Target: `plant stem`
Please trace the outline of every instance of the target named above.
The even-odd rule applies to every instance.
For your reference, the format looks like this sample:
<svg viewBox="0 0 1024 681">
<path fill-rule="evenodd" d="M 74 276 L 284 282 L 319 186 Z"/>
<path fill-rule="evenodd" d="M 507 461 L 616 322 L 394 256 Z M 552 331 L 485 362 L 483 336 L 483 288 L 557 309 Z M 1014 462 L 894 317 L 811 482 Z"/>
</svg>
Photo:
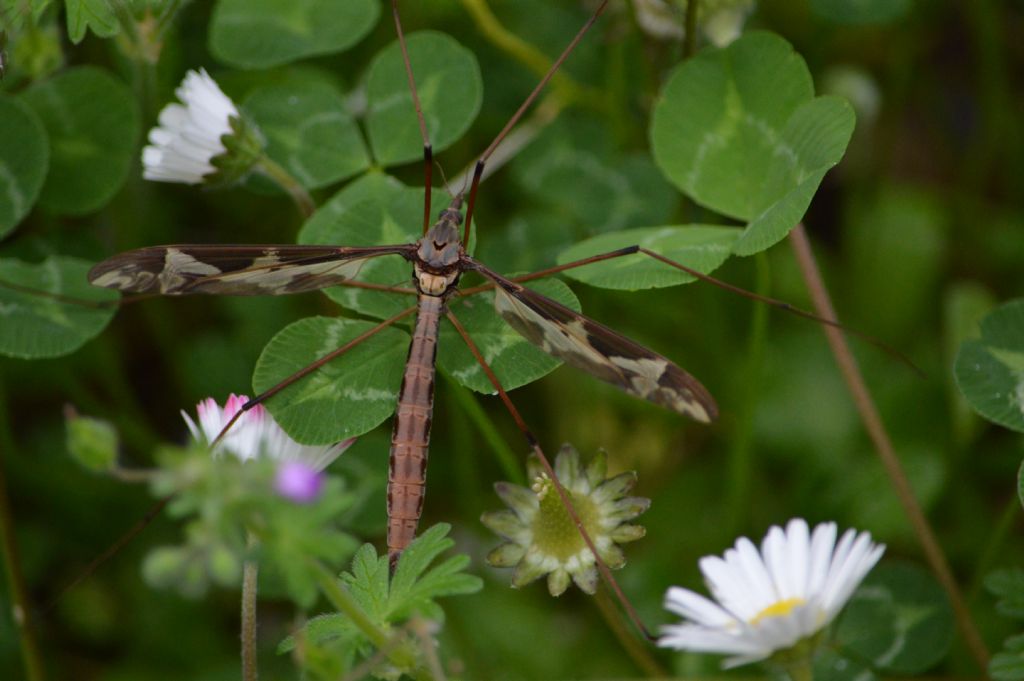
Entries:
<svg viewBox="0 0 1024 681">
<path fill-rule="evenodd" d="M 974 601 L 982 589 L 985 576 L 997 561 L 999 554 L 1011 532 L 1020 513 L 1020 501 L 1015 493 L 1008 500 L 1005 507 L 996 523 L 992 525 L 990 534 L 984 550 L 980 552 L 980 557 L 975 566 L 975 573 L 967 590 L 967 598 L 969 602 Z"/>
<path fill-rule="evenodd" d="M 753 422 L 756 410 L 767 332 L 769 307 L 760 304 L 753 306 L 747 355 L 748 359 L 744 377 L 744 385 L 738 417 L 727 459 L 728 478 L 729 482 L 726 505 L 730 534 L 739 534 L 742 527 L 745 513 L 749 506 L 751 482 L 753 478 L 752 442 L 753 438 Z M 763 251 L 755 256 L 756 277 L 755 292 L 759 295 L 768 297 L 770 280 L 767 259 Z"/>
<path fill-rule="evenodd" d="M 812 681 L 813 677 L 812 656 L 806 655 L 786 666 L 786 671 L 792 681 Z"/>
<path fill-rule="evenodd" d="M 498 431 L 487 414 L 468 389 L 449 377 L 443 374 L 448 381 L 450 388 L 450 393 L 464 410 L 494 453 L 508 481 L 521 485 L 525 485 L 525 478 L 520 457 L 516 455 Z"/>
<path fill-rule="evenodd" d="M 463 5 L 472 17 L 481 33 L 492 43 L 541 77 L 545 76 L 553 62 L 539 50 L 516 35 L 505 29 L 493 13 L 485 0 L 461 0 Z M 599 101 L 601 97 L 600 93 L 580 85 L 563 72 L 559 72 L 552 77 L 551 86 L 563 101 L 570 101 L 578 99 L 589 101 Z"/>
<path fill-rule="evenodd" d="M 825 326 L 824 330 L 834 356 L 852 396 L 863 423 L 872 441 L 901 504 L 921 545 L 928 563 L 950 599 L 956 619 L 969 649 L 984 673 L 988 669 L 989 653 L 974 623 L 944 554 L 915 496 L 855 360 L 842 333 L 834 327 Z M 836 315 L 816 262 L 803 225 L 799 223 L 790 234 L 790 241 L 818 315 L 829 319 L 836 319 Z"/>
<path fill-rule="evenodd" d="M 367 638 L 377 650 L 385 653 L 389 661 L 399 669 L 418 681 L 436 681 L 431 673 L 417 664 L 414 656 L 403 646 L 396 646 L 391 636 L 372 621 L 348 592 L 338 584 L 333 574 L 317 561 L 312 561 L 321 590 L 328 600 L 339 612 L 347 617 Z"/>
<path fill-rule="evenodd" d="M 309 218 L 316 211 L 316 206 L 311 196 L 295 177 L 265 154 L 263 154 L 256 167 L 289 194 L 303 219 Z"/>
<path fill-rule="evenodd" d="M 687 0 L 684 34 L 684 59 L 688 59 L 694 56 L 697 51 L 697 36 L 699 0 Z"/>
<path fill-rule="evenodd" d="M 623 625 L 620 615 L 607 591 L 603 588 L 599 588 L 593 598 L 606 624 L 634 663 L 648 676 L 652 678 L 666 678 L 670 675 L 657 661 L 651 654 L 648 646 L 642 645 Z"/>
<path fill-rule="evenodd" d="M 258 677 L 257 648 L 256 642 L 257 634 L 257 603 L 258 581 L 258 563 L 254 560 L 246 560 L 243 565 L 243 576 L 241 602 L 241 641 L 242 673 L 243 681 L 256 681 Z M 250 533 L 248 540 L 248 549 L 253 549 L 259 541 Z"/>
<path fill-rule="evenodd" d="M 38 646 L 33 634 L 33 625 L 31 619 L 31 605 L 28 598 L 28 593 L 20 566 L 19 554 L 15 537 L 13 517 L 9 500 L 4 469 L 4 462 L 0 458 L 0 551 L 12 601 L 11 615 L 18 633 L 21 655 L 25 669 L 25 678 L 29 681 L 41 681 L 45 678 L 43 666 Z M 7 415 L 6 395 L 0 383 L 0 452 L 13 453 L 15 449 Z"/>
</svg>

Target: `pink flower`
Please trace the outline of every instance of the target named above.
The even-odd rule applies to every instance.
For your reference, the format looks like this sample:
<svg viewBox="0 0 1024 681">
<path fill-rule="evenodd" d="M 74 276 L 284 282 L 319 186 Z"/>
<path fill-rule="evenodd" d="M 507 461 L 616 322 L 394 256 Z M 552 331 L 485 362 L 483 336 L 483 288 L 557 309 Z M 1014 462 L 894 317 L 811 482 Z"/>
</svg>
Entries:
<svg viewBox="0 0 1024 681">
<path fill-rule="evenodd" d="M 228 452 L 243 461 L 266 457 L 278 463 L 278 471 L 275 487 L 281 495 L 299 502 L 313 501 L 322 486 L 321 472 L 354 442 L 353 438 L 331 445 L 303 445 L 292 439 L 280 426 L 263 406 L 258 404 L 242 414 L 212 450 L 215 456 Z M 198 425 L 185 411 L 180 412 L 195 440 L 209 444 L 214 442 L 224 428 L 249 400 L 247 396 L 231 394 L 222 409 L 212 397 L 197 404 Z"/>
</svg>

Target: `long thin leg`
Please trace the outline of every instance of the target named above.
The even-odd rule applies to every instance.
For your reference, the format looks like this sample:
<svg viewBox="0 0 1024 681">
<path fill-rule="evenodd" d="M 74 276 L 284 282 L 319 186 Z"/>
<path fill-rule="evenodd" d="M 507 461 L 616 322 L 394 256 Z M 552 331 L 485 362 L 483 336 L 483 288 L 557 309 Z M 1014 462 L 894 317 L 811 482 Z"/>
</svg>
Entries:
<svg viewBox="0 0 1024 681">
<path fill-rule="evenodd" d="M 410 91 L 416 113 L 423 145 L 424 157 L 425 189 L 423 234 L 426 234 L 430 226 L 431 210 L 432 160 L 432 147 L 429 137 L 413 73 L 398 9 L 398 0 L 392 0 L 392 11 L 398 39 L 409 84 Z"/>
<path fill-rule="evenodd" d="M 277 393 L 331 361 L 382 330 L 414 312 L 418 306 L 411 306 L 377 325 L 297 372 L 289 376 L 262 393 L 247 401 L 242 407 L 227 423 L 211 444 L 211 447 L 219 443 L 231 428 L 243 414 L 257 405 L 264 402 Z"/>
<path fill-rule="evenodd" d="M 266 391 L 250 400 L 236 413 L 211 444 L 215 444 L 222 439 L 227 432 L 244 412 L 267 400 L 274 394 L 351 349 L 380 331 L 407 316 L 417 309 L 415 305 L 388 319 L 282 381 Z M 86 568 L 59 592 L 44 609 L 44 613 L 51 611 L 62 597 L 91 575 L 148 525 L 175 496 L 171 495 L 160 500 L 137 522 L 107 549 L 89 563 Z"/>
<path fill-rule="evenodd" d="M 103 564 L 118 552 L 129 542 L 152 522 L 162 511 L 175 495 L 171 494 L 159 500 L 147 511 L 145 515 L 128 529 L 105 550 L 91 561 L 73 580 L 61 589 L 59 593 L 50 600 L 43 610 L 44 615 L 50 613 L 60 600 L 83 581 L 90 576 Z"/>
<path fill-rule="evenodd" d="M 630 602 L 625 596 L 610 570 L 601 557 L 593 541 L 583 524 L 567 493 L 535 436 L 531 432 L 497 377 L 465 329 L 452 312 L 448 311 L 446 315 L 480 365 L 505 406 L 540 462 L 546 473 L 553 483 L 561 501 L 575 524 L 582 538 L 594 556 L 598 570 L 638 630 L 649 640 L 656 640 L 644 624 Z"/>
<path fill-rule="evenodd" d="M 470 188 L 465 222 L 463 243 L 468 244 L 471 224 L 477 192 L 487 160 L 529 108 L 587 32 L 606 9 L 609 0 L 604 0 L 598 7 L 561 54 L 554 62 L 549 70 L 491 143 L 479 157 L 475 168 L 472 183 Z"/>
<path fill-rule="evenodd" d="M 847 326 L 833 319 L 829 319 L 794 306 L 784 301 L 760 295 L 698 271 L 669 258 L 638 245 L 633 245 L 522 275 L 509 278 L 515 282 L 520 283 L 547 277 L 568 270 L 603 261 L 639 253 L 645 255 L 690 275 L 695 278 L 759 303 L 766 304 L 802 318 L 828 326 L 857 337 L 880 349 L 923 376 L 923 372 L 904 354 L 873 336 Z M 461 290 L 460 296 L 468 296 L 493 289 L 493 282 Z"/>
</svg>

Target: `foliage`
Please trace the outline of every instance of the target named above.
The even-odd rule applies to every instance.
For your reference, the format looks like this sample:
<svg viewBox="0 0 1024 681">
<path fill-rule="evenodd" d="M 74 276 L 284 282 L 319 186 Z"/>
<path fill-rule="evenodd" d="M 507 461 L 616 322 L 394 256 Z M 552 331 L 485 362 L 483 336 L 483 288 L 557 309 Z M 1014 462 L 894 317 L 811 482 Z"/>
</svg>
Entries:
<svg viewBox="0 0 1024 681">
<path fill-rule="evenodd" d="M 328 680 L 351 671 L 353 652 L 368 658 L 373 651 L 374 631 L 384 632 L 388 637 L 384 649 L 405 645 L 415 649 L 411 641 L 401 642 L 395 639 L 403 633 L 399 628 L 422 620 L 443 621 L 444 613 L 434 599 L 447 596 L 476 593 L 484 585 L 479 578 L 462 572 L 469 563 L 468 557 L 461 555 L 452 557 L 437 565 L 430 567 L 435 559 L 454 545 L 454 541 L 446 536 L 450 528 L 447 524 L 439 524 L 423 532 L 404 552 L 393 576 L 389 577 L 389 563 L 387 555 L 379 556 L 371 544 L 364 544 L 353 558 L 351 571 L 342 573 L 340 583 L 349 594 L 358 610 L 320 615 L 313 618 L 297 633 L 286 638 L 278 647 L 278 653 L 294 651 L 301 641 L 304 655 L 319 660 L 315 673 Z M 328 649 L 317 651 L 316 646 Z"/>
<path fill-rule="evenodd" d="M 423 618 L 441 622 L 426 628 L 444 664 L 471 678 L 631 677 L 637 666 L 582 598 L 551 602 L 537 586 L 511 592 L 481 566 L 491 540 L 475 518 L 492 505 L 490 482 L 506 477 L 492 453 L 527 454 L 521 435 L 451 327 L 442 327 L 425 527 L 443 518 L 456 529 L 426 531 L 388 584 L 384 559 L 363 543 L 383 535 L 387 432 L 410 329 L 403 321 L 271 399 L 267 406 L 293 436 L 310 443 L 362 437 L 333 467 L 326 492 L 314 506 L 296 506 L 269 493 L 273 470 L 166 444 L 185 436 L 177 411 L 205 396 L 264 389 L 414 303 L 412 297 L 344 287 L 298 297 L 148 300 L 115 308 L 116 295 L 87 285 L 87 268 L 116 252 L 159 243 L 316 243 L 364 245 L 412 241 L 423 230 L 422 143 L 387 4 L 375 1 L 0 0 L 0 28 L 8 35 L 0 107 L 0 453 L 30 594 L 47 602 L 152 505 L 152 497 L 113 478 L 153 477 L 156 496 L 176 495 L 153 526 L 37 618 L 50 678 L 96 679 L 237 678 L 236 586 L 245 560 L 261 564 L 261 642 L 291 640 L 291 656 L 260 652 L 266 678 L 336 677 L 381 647 L 334 612 L 316 616 L 292 639 L 295 614 L 326 612 L 320 563 L 336 575 L 355 557 L 339 584 L 418 663 L 425 652 L 414 626 Z M 963 583 L 1024 557 L 1010 533 L 1018 506 L 1019 439 L 983 419 L 1020 431 L 1018 300 L 995 306 L 1018 295 L 1024 231 L 1024 140 L 1017 118 L 1019 8 L 992 4 L 805 0 L 760 3 L 737 42 L 684 59 L 682 44 L 644 33 L 628 3 L 613 3 L 491 161 L 476 204 L 471 253 L 499 273 L 530 272 L 638 243 L 706 274 L 808 308 L 791 252 L 780 242 L 801 219 L 810 233 L 842 320 L 908 355 L 930 378 L 921 380 L 890 356 L 860 344 L 857 357 L 913 486 Z M 724 416 L 710 430 L 631 399 L 558 363 L 515 335 L 494 315 L 491 294 L 464 295 L 451 302 L 547 452 L 567 440 L 583 451 L 608 450 L 610 471 L 638 470 L 638 493 L 651 498 L 646 540 L 630 548 L 622 584 L 647 622 L 666 621 L 658 608 L 669 584 L 697 585 L 696 560 L 795 515 L 858 526 L 889 546 L 887 557 L 835 626 L 816 673 L 831 678 L 904 674 L 977 675 L 963 645 L 954 645 L 946 599 L 920 569 L 885 565 L 891 555 L 923 565 L 922 553 L 857 418 L 818 329 L 715 289 L 637 253 L 529 284 L 685 365 L 712 390 Z M 400 4 L 435 160 L 433 214 L 465 185 L 471 166 L 589 15 L 584 3 L 490 2 L 491 23 L 475 1 Z M 276 183 L 261 173 L 217 191 L 143 183 L 138 161 L 145 136 L 187 69 L 205 65 L 259 132 L 269 158 L 311 193 L 318 211 L 301 218 Z M 1002 679 L 1021 678 L 1021 642 L 997 611 L 1012 611 L 1020 589 L 1005 587 L 998 608 L 979 600 L 970 604 L 988 640 L 1011 637 L 989 671 Z M 358 279 L 386 286 L 408 286 L 409 264 L 391 255 L 366 263 Z M 715 673 L 714 659 L 647 651 L 654 663 L 690 675 Z M 19 669 L 16 626 L 0 614 L 0 668 Z M 470 599 L 447 599 L 477 588 L 460 556 L 430 567 L 452 540 L 486 585 Z M 67 402 L 89 415 L 63 425 Z M 698 21 L 712 20 L 717 3 L 702 3 Z M 666 15 L 681 22 L 684 3 L 675 2 Z"/>
<path fill-rule="evenodd" d="M 998 598 L 995 609 L 1003 615 L 1018 620 L 1024 620 L 1024 570 L 1017 568 L 996 571 L 988 575 L 985 581 L 986 589 Z M 998 681 L 1014 681 L 1024 678 L 1024 634 L 1017 634 L 1006 639 L 1003 645 L 1003 650 L 993 656 L 988 671 L 992 678 Z"/>
</svg>

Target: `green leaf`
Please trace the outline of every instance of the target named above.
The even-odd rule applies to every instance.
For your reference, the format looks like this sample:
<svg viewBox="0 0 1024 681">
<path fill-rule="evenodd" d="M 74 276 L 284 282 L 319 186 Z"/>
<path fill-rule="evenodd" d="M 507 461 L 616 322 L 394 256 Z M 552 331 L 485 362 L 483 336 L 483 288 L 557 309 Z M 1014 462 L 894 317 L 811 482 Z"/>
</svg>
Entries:
<svg viewBox="0 0 1024 681">
<path fill-rule="evenodd" d="M 1024 619 L 1024 569 L 1018 568 L 1012 568 L 995 571 L 985 577 L 984 584 L 986 589 L 999 599 L 996 605 L 997 611 L 1006 616 L 1018 619 Z"/>
<path fill-rule="evenodd" d="M 1017 480 L 1017 488 L 1018 500 L 1024 507 L 1024 460 L 1018 469 Z"/>
<path fill-rule="evenodd" d="M 810 9 L 816 15 L 835 24 L 848 25 L 877 24 L 891 23 L 904 17 L 912 7 L 912 0 L 810 0 Z"/>
<path fill-rule="evenodd" d="M 474 55 L 451 37 L 437 32 L 424 31 L 407 35 L 407 45 L 428 134 L 435 154 L 446 148 L 464 134 L 478 113 L 481 105 L 483 85 L 478 64 Z M 367 77 L 367 125 L 371 147 L 378 163 L 385 166 L 423 159 L 423 145 L 399 45 L 396 40 L 376 56 L 369 69 Z"/>
<path fill-rule="evenodd" d="M 928 572 L 910 565 L 885 565 L 877 568 L 868 576 L 849 602 L 838 624 L 835 635 L 842 655 L 870 662 L 876 668 L 887 674 L 918 674 L 933 666 L 945 656 L 952 641 L 954 625 L 952 611 L 944 592 Z"/>
<path fill-rule="evenodd" d="M 1019 299 L 1002 305 L 981 321 L 981 339 L 967 339 L 961 346 L 955 361 L 954 369 L 957 385 L 973 409 L 987 419 L 1014 430 L 1024 431 L 1024 299 Z"/>
<path fill-rule="evenodd" d="M 399 621 L 418 613 L 437 622 L 443 619 L 443 612 L 433 599 L 445 596 L 474 593 L 482 588 L 482 580 L 476 576 L 465 574 L 461 571 L 470 563 L 467 555 L 456 555 L 430 569 L 435 559 L 454 545 L 454 541 L 447 537 L 451 525 L 440 523 L 427 530 L 409 545 L 403 553 L 391 581 L 388 608 L 389 621 Z"/>
<path fill-rule="evenodd" d="M 105 420 L 77 415 L 72 409 L 66 416 L 66 445 L 71 456 L 86 469 L 98 472 L 107 472 L 115 466 L 118 446 L 118 433 L 112 424 Z"/>
<path fill-rule="evenodd" d="M 85 278 L 91 263 L 71 257 L 54 256 L 38 264 L 30 264 L 12 259 L 0 259 L 0 354 L 26 359 L 55 357 L 72 353 L 103 330 L 116 312 L 117 292 L 90 286 Z M 2 284 L 16 285 L 16 290 Z M 58 299 L 47 294 L 67 297 Z"/>
<path fill-rule="evenodd" d="M 771 33 L 751 32 L 723 49 L 706 50 L 679 67 L 671 76 L 654 111 L 650 130 L 655 161 L 673 184 L 703 206 L 749 223 L 734 247 L 735 254 L 749 255 L 765 249 L 783 238 L 802 217 L 825 173 L 841 159 L 854 127 L 853 110 L 845 100 L 829 96 L 814 98 L 811 78 L 805 63 L 786 41 Z"/>
<path fill-rule="evenodd" d="M 70 69 L 29 89 L 23 96 L 42 121 L 50 138 L 50 168 L 39 199 L 40 206 L 54 213 L 76 215 L 92 212 L 106 204 L 118 191 L 126 179 L 136 153 L 135 145 L 139 134 L 139 118 L 134 98 L 129 88 L 102 69 L 90 66 L 83 66 Z"/>
<path fill-rule="evenodd" d="M 302 641 L 319 644 L 340 639 L 353 637 L 359 634 L 359 631 L 349 617 L 340 613 L 330 613 L 319 615 L 308 620 L 302 630 Z M 294 635 L 289 635 L 279 644 L 276 650 L 278 654 L 288 653 L 295 649 L 298 638 Z"/>
<path fill-rule="evenodd" d="M 449 302 L 449 307 L 462 324 L 507 391 L 541 378 L 560 366 L 561 362 L 530 343 L 503 320 L 494 308 L 492 292 L 456 298 Z M 459 334 L 451 324 L 442 323 L 438 351 L 438 362 L 442 369 L 464 386 L 483 394 L 496 394 L 493 386 Z M 546 279 L 529 283 L 528 287 L 579 312 L 580 303 L 569 287 L 557 279 Z"/>
<path fill-rule="evenodd" d="M 662 223 L 670 219 L 678 198 L 676 193 L 663 177 L 647 154 L 622 155 L 614 148 L 605 128 L 593 119 L 580 116 L 563 116 L 547 127 L 517 156 L 511 167 L 518 183 L 564 223 L 560 231 L 572 233 L 565 226 L 566 216 L 577 217 L 587 235 L 638 226 Z"/>
<path fill-rule="evenodd" d="M 364 544 L 356 553 L 352 563 L 351 572 L 342 574 L 341 578 L 354 597 L 366 613 L 377 623 L 386 623 L 389 580 L 389 563 L 386 556 L 378 556 L 373 544 Z"/>
<path fill-rule="evenodd" d="M 295 440 L 310 444 L 328 444 L 368 432 L 384 421 L 394 412 L 397 394 L 408 344 L 408 335 L 390 326 L 368 338 L 315 372 L 284 389 L 266 404 L 275 418 Z M 291 324 L 274 336 L 264 349 L 257 363 L 253 377 L 253 388 L 258 394 L 265 391 L 372 328 L 374 323 L 353 320 L 311 317 Z"/>
<path fill-rule="evenodd" d="M 49 162 L 50 153 L 45 129 L 33 110 L 18 99 L 4 95 L 0 95 L 0 153 L 0 238 L 11 231 L 23 217 L 28 214 L 35 202 L 43 185 Z"/>
<path fill-rule="evenodd" d="M 640 228 L 600 235 L 574 245 L 559 255 L 558 263 L 563 264 L 595 255 L 606 253 L 630 246 L 639 245 L 705 274 L 709 273 L 721 265 L 729 256 L 733 244 L 740 234 L 740 228 L 705 225 L 686 225 Z M 694 281 L 694 277 L 646 255 L 638 253 L 603 261 L 565 271 L 566 276 L 594 286 L 628 291 L 677 285 Z"/>
<path fill-rule="evenodd" d="M 353 46 L 367 34 L 377 22 L 381 4 L 375 0 L 347 0 L 341 3 L 328 0 L 218 0 L 211 19 L 208 48 L 217 59 L 233 66 L 245 69 L 267 68 L 312 56 L 340 52 Z"/>
<path fill-rule="evenodd" d="M 996 299 L 991 291 L 979 283 L 970 281 L 955 281 L 946 286 L 942 302 L 943 333 L 942 344 L 944 364 L 953 365 L 958 349 L 965 340 L 979 337 L 979 321 L 996 306 Z M 956 387 L 954 372 L 944 375 L 949 385 L 950 425 L 954 444 L 962 451 L 967 451 L 986 424 L 970 407 L 967 401 Z"/>
<path fill-rule="evenodd" d="M 422 188 L 409 188 L 390 176 L 371 172 L 346 186 L 327 202 L 304 224 L 297 241 L 302 244 L 328 244 L 354 246 L 413 243 L 422 235 L 424 193 Z M 345 307 L 376 318 L 387 318 L 416 303 L 415 296 L 373 291 L 349 287 L 339 286 L 325 290 L 328 297 Z M 375 258 L 363 265 L 357 278 L 361 281 L 390 286 L 412 287 L 412 267 L 402 256 L 392 255 Z M 447 205 L 450 198 L 440 190 L 432 192 L 432 210 L 435 214 Z"/>
<path fill-rule="evenodd" d="M 343 96 L 329 83 L 317 80 L 306 80 L 302 83 L 268 85 L 252 91 L 243 103 L 243 109 L 250 115 L 267 139 L 267 155 L 284 167 L 306 188 L 314 189 L 339 181 L 366 169 L 369 164 L 369 157 L 354 118 L 347 112 Z"/>
<path fill-rule="evenodd" d="M 67 19 L 68 36 L 73 44 L 79 44 L 83 39 L 88 28 L 97 36 L 103 38 L 108 38 L 118 34 L 121 28 L 110 5 L 110 0 L 65 0 Z"/>
<path fill-rule="evenodd" d="M 988 668 L 989 674 L 994 681 L 1018 681 L 1024 678 L 1024 634 L 1018 634 L 1007 639 L 1004 645 L 1004 651 L 998 653 L 992 657 Z"/>
<path fill-rule="evenodd" d="M 822 648 L 815 656 L 813 662 L 813 681 L 875 681 L 878 677 L 872 670 L 861 661 L 844 657 L 837 651 L 827 648 Z"/>
</svg>

